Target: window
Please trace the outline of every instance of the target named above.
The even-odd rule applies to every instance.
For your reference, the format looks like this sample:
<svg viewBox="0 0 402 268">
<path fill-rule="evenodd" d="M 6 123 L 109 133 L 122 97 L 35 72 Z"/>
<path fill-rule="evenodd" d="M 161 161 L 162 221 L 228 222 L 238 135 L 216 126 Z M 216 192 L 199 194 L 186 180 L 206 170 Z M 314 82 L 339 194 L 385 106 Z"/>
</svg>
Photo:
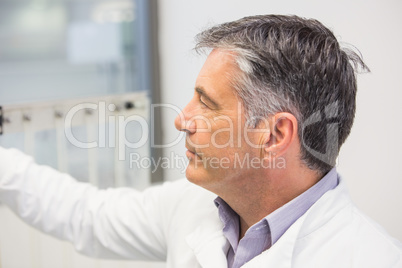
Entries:
<svg viewBox="0 0 402 268">
<path fill-rule="evenodd" d="M 60 168 L 60 162 L 55 155 L 60 157 L 57 128 L 36 131 L 31 127 L 43 119 L 35 119 L 38 113 L 30 114 L 32 107 L 38 107 L 37 102 L 43 102 L 45 106 L 63 106 L 63 100 L 71 104 L 71 100 L 98 100 L 103 97 L 110 100 L 112 95 L 124 103 L 124 93 L 131 98 L 136 93 L 149 99 L 144 103 L 158 102 L 157 72 L 155 66 L 155 47 L 153 18 L 155 1 L 138 0 L 0 0 L 0 104 L 4 109 L 4 118 L 9 120 L 6 108 L 14 105 L 21 110 L 19 119 L 4 123 L 5 135 L 0 136 L 0 145 L 7 147 L 16 147 L 33 154 L 38 162 Z M 78 151 L 70 144 L 69 148 L 76 157 L 67 159 L 71 162 L 67 171 L 79 179 L 84 180 L 87 175 L 91 160 L 87 160 L 86 153 Z M 100 170 L 109 168 L 109 172 L 97 171 L 98 176 L 109 174 L 113 175 L 113 150 L 103 147 L 104 153 L 98 154 Z M 85 139 L 90 139 L 88 126 L 81 125 L 73 128 L 74 134 Z M 125 128 L 132 140 L 138 140 L 141 133 L 134 122 Z M 17 121 L 20 126 L 19 131 L 7 132 L 7 123 L 11 124 Z M 155 180 L 162 179 L 161 170 L 152 174 Z M 159 117 L 155 113 L 155 119 L 151 125 L 159 127 Z M 101 181 L 101 187 L 113 186 L 112 182 Z M 158 153 L 155 148 L 151 150 L 152 157 Z M 129 172 L 122 181 L 130 181 Z M 157 133 L 155 139 L 157 145 L 160 138 Z M 72 168 L 79 164 L 81 169 Z M 155 133 L 161 132 L 153 129 Z"/>
</svg>

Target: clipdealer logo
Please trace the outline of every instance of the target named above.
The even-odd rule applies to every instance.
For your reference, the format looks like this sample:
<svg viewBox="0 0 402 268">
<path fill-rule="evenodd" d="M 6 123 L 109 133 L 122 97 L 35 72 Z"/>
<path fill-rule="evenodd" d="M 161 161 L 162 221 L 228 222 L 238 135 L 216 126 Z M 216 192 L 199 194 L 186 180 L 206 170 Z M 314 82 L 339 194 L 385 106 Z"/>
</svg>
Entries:
<svg viewBox="0 0 402 268">
<path fill-rule="evenodd" d="M 220 115 L 213 118 L 208 118 L 202 115 L 197 115 L 189 119 L 185 120 L 181 110 L 172 104 L 151 104 L 150 120 L 137 114 L 123 115 L 117 113 L 106 116 L 107 112 L 115 112 L 116 106 L 102 101 L 98 103 L 81 103 L 71 108 L 66 114 L 64 125 L 64 130 L 67 140 L 76 147 L 85 149 L 98 148 L 117 148 L 117 153 L 118 160 L 127 160 L 126 148 L 137 149 L 147 146 L 154 148 L 170 148 L 176 145 L 187 135 L 183 132 L 178 132 L 174 140 L 161 144 L 155 144 L 151 130 L 154 123 L 153 116 L 155 108 L 169 109 L 179 115 L 180 119 L 189 123 L 196 120 L 203 120 L 205 129 L 197 129 L 197 132 L 210 132 L 210 141 L 205 144 L 189 144 L 195 148 L 206 148 L 212 146 L 217 149 L 223 149 L 231 147 L 239 147 L 243 146 L 242 142 L 253 148 L 261 148 L 261 145 L 253 144 L 248 137 L 248 133 L 266 131 L 270 124 L 265 118 L 261 118 L 266 128 L 258 130 L 241 124 L 240 120 L 234 124 L 233 119 L 224 115 Z M 338 147 L 338 123 L 330 120 L 338 117 L 338 101 L 326 106 L 324 112 L 318 111 L 314 113 L 304 121 L 301 127 L 304 129 L 324 120 L 328 121 L 326 130 L 327 142 L 325 152 L 320 152 L 312 148 L 302 139 L 302 145 L 312 155 L 325 163 L 329 163 L 334 152 Z M 284 168 L 286 164 L 283 158 L 274 163 L 263 158 L 256 158 L 249 155 L 242 156 L 236 154 L 231 157 L 224 158 L 208 157 L 202 158 L 202 165 L 211 167 L 228 168 L 229 162 L 233 162 L 231 167 L 250 168 Z M 130 153 L 130 167 L 148 168 L 152 167 L 173 168 L 183 169 L 188 162 L 185 157 L 178 155 L 155 159 L 144 157 L 137 153 Z M 80 111 L 90 112 L 97 121 L 98 135 L 94 141 L 83 141 L 76 138 L 73 133 L 73 118 Z M 134 122 L 140 127 L 139 138 L 136 142 L 131 142 L 126 136 L 127 125 Z M 212 123 L 223 120 L 227 122 L 226 127 L 212 131 Z M 228 141 L 222 144 L 215 140 L 218 134 L 227 132 Z M 243 115 L 242 106 L 238 103 L 238 114 Z M 106 133 L 115 132 L 116 136 L 109 135 L 108 140 Z M 266 163 L 271 163 L 269 167 Z"/>
</svg>

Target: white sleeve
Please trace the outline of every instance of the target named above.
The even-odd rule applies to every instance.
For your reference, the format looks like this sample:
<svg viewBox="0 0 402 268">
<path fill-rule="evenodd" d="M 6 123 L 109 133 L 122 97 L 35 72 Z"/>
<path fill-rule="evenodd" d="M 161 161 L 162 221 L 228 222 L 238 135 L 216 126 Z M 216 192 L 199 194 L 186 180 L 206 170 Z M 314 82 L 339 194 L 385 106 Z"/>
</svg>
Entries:
<svg viewBox="0 0 402 268">
<path fill-rule="evenodd" d="M 0 147 L 0 201 L 8 206 L 21 218 L 26 222 L 44 232 L 73 243 L 77 251 L 93 257 L 106 258 L 119 258 L 141 260 L 164 260 L 166 256 L 166 239 L 163 215 L 161 206 L 163 202 L 162 197 L 163 186 L 152 187 L 142 193 L 133 189 L 123 188 L 100 190 L 90 184 L 78 182 L 68 175 L 59 172 L 49 167 L 35 164 L 32 158 L 14 149 L 7 150 Z"/>
</svg>

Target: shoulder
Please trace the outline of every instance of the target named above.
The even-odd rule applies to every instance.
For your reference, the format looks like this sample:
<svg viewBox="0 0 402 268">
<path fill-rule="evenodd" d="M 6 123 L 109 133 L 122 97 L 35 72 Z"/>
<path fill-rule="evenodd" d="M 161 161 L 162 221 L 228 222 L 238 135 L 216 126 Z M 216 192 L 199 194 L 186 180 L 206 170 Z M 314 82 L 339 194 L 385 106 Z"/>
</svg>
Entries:
<svg viewBox="0 0 402 268">
<path fill-rule="evenodd" d="M 402 267 L 402 246 L 400 242 L 389 235 L 382 227 L 359 210 L 352 201 L 346 189 L 345 183 L 341 180 L 340 185 L 335 189 L 326 194 L 308 211 L 297 241 L 295 250 L 296 254 L 295 258 L 301 263 L 310 262 L 319 267 L 333 263 L 339 264 L 343 267 Z M 313 260 L 310 256 L 316 256 Z M 326 256 L 322 259 L 320 256 Z"/>
<path fill-rule="evenodd" d="M 392 254 L 400 255 L 399 256 L 402 266 L 402 246 L 401 242 L 394 238 L 390 236 L 384 228 L 357 208 L 356 206 L 352 205 L 350 209 L 351 210 L 352 218 L 350 224 L 354 234 L 353 236 L 355 244 L 357 245 L 360 252 L 365 252 L 375 254 L 382 254 L 386 256 Z"/>
</svg>

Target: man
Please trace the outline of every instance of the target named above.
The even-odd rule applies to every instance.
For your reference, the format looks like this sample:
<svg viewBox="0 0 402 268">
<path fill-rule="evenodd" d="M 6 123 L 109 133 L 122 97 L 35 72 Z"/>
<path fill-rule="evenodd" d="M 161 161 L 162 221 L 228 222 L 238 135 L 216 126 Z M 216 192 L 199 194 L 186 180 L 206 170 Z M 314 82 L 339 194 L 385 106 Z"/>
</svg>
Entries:
<svg viewBox="0 0 402 268">
<path fill-rule="evenodd" d="M 151 188 L 141 193 L 128 189 L 111 189 L 103 191 L 46 167 L 37 166 L 31 159 L 14 150 L 0 150 L 0 200 L 8 205 L 24 220 L 43 231 L 72 242 L 78 251 L 96 257 L 159 260 L 166 260 L 169 267 L 402 267 L 402 246 L 356 208 L 347 193 L 344 182 L 338 175 L 334 166 L 340 148 L 350 132 L 355 112 L 356 82 L 353 65 L 366 67 L 354 52 L 342 50 L 333 34 L 318 21 L 291 16 L 267 16 L 250 17 L 217 26 L 205 31 L 198 36 L 197 50 L 212 49 L 196 81 L 194 95 L 175 123 L 178 130 L 186 132 L 186 153 L 190 161 L 186 171 L 187 179 Z"/>
</svg>

